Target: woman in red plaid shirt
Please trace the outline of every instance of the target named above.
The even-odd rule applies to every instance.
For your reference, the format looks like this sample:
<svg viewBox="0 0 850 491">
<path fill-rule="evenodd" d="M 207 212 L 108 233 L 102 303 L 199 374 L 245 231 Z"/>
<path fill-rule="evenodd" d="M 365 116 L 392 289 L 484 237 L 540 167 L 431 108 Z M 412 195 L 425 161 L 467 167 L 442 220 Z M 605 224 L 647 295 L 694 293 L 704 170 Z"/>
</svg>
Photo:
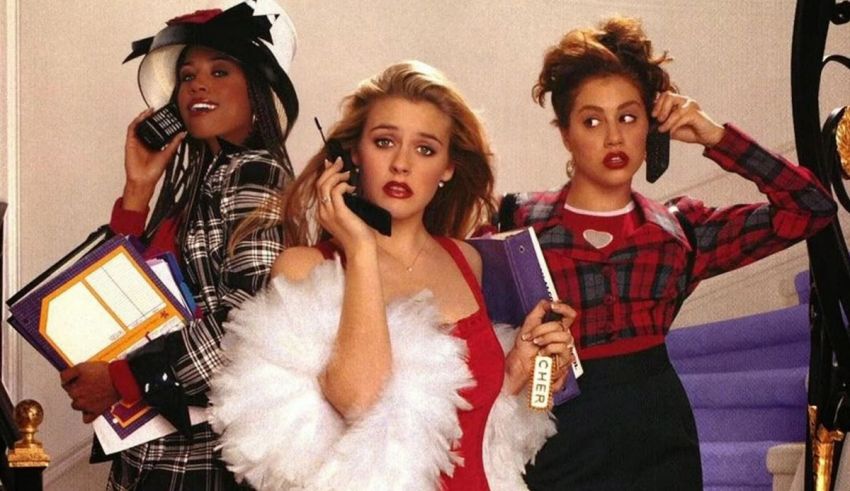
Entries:
<svg viewBox="0 0 850 491">
<path fill-rule="evenodd" d="M 550 97 L 564 145 L 571 156 L 567 165 L 568 183 L 558 190 L 521 196 L 514 223 L 535 228 L 561 299 L 577 308 L 578 317 L 571 327 L 584 368 L 581 396 L 555 408 L 560 430 L 541 450 L 525 478 L 531 489 L 652 489 L 698 490 L 703 488 L 697 433 L 689 401 L 668 359 L 664 339 L 681 302 L 704 279 L 743 266 L 785 248 L 815 233 L 831 221 L 837 209 L 829 194 L 808 171 L 761 147 L 736 127 L 714 123 L 693 99 L 678 94 L 662 64 L 669 60 L 666 54 L 655 56 L 638 20 L 612 17 L 595 28 L 573 30 L 547 51 L 534 93 L 541 106 Z M 767 202 L 715 209 L 687 196 L 662 205 L 632 191 L 632 180 L 645 160 L 650 122 L 656 118 L 659 132 L 675 140 L 705 146 L 704 154 L 723 168 L 753 182 L 767 197 Z M 675 205 L 683 224 L 673 215 Z"/>
</svg>

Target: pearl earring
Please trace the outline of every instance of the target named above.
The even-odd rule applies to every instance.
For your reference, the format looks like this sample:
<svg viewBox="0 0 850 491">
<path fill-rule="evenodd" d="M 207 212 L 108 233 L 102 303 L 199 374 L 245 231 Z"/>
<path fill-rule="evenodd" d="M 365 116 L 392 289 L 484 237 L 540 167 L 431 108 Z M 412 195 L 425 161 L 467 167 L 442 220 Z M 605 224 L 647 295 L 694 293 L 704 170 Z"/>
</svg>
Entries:
<svg viewBox="0 0 850 491">
<path fill-rule="evenodd" d="M 445 182 L 441 180 L 441 181 L 438 182 L 438 188 L 443 188 L 445 186 Z"/>
</svg>

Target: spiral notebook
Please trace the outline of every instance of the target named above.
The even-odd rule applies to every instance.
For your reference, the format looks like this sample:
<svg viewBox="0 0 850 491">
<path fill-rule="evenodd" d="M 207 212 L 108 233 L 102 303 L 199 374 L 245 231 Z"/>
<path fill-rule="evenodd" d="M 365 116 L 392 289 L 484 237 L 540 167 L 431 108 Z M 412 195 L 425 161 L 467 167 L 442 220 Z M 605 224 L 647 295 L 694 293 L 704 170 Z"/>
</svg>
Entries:
<svg viewBox="0 0 850 491">
<path fill-rule="evenodd" d="M 536 235 L 532 227 L 497 234 L 469 239 L 469 243 L 478 250 L 483 262 L 482 288 L 489 316 L 494 323 L 504 323 L 516 326 L 522 325 L 527 314 L 543 299 L 557 301 L 559 298 Z M 583 372 L 577 353 L 573 348 L 573 363 L 565 389 L 561 392 L 555 395 L 555 403 L 559 404 L 574 397 L 580 393 L 574 379 L 580 377 Z"/>
</svg>

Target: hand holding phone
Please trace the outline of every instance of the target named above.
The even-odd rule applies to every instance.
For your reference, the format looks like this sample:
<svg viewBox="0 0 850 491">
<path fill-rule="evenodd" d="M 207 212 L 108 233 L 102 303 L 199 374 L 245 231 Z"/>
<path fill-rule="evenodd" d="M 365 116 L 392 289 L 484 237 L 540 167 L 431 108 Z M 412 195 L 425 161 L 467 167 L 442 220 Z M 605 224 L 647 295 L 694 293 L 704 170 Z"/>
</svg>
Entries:
<svg viewBox="0 0 850 491">
<path fill-rule="evenodd" d="M 141 141 L 148 147 L 153 150 L 161 150 L 178 134 L 186 129 L 184 124 L 179 114 L 179 110 L 176 104 L 172 102 L 156 111 L 150 116 L 138 124 L 136 128 L 136 134 Z"/>
<path fill-rule="evenodd" d="M 317 118 L 313 118 L 325 143 L 327 159 L 332 162 L 339 158 L 343 161 L 342 172 L 351 172 L 347 183 L 358 189 L 351 194 L 344 194 L 343 198 L 345 203 L 352 212 L 359 217 L 368 225 L 380 233 L 387 236 L 391 236 L 391 217 L 388 211 L 370 202 L 359 195 L 360 186 L 358 173 L 353 163 L 349 149 L 345 149 L 339 141 L 335 139 L 325 140 L 322 130 Z"/>
<path fill-rule="evenodd" d="M 646 143 L 646 178 L 648 182 L 652 183 L 656 182 L 667 169 L 669 165 L 670 143 L 670 132 L 662 133 L 658 131 L 659 122 L 653 118 L 651 121 Z"/>
</svg>

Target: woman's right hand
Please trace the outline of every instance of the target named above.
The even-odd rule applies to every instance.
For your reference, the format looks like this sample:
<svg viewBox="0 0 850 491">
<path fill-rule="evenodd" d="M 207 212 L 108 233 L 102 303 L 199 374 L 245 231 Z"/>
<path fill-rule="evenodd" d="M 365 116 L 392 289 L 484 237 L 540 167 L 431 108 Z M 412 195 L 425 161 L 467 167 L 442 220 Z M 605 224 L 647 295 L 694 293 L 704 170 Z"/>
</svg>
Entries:
<svg viewBox="0 0 850 491">
<path fill-rule="evenodd" d="M 353 192 L 355 188 L 347 183 L 351 172 L 341 172 L 343 165 L 342 159 L 338 158 L 335 162 L 325 161 L 325 168 L 315 183 L 318 203 L 318 223 L 337 240 L 350 257 L 360 246 L 374 247 L 376 243 L 374 232 L 366 223 L 351 211 L 345 203 L 343 197 L 345 193 Z"/>
<path fill-rule="evenodd" d="M 84 362 L 59 372 L 62 387 L 72 400 L 71 407 L 81 412 L 83 421 L 87 425 L 119 401 L 120 397 L 112 382 L 107 362 Z"/>
<path fill-rule="evenodd" d="M 559 369 L 553 374 L 553 390 L 560 390 L 566 380 L 567 370 L 572 362 L 572 351 L 571 347 L 574 343 L 570 328 L 577 315 L 576 311 L 566 303 L 541 300 L 526 317 L 523 324 L 519 329 L 513 348 L 506 354 L 505 365 L 506 371 L 504 384 L 509 393 L 515 394 L 527 384 L 531 378 L 534 368 L 534 359 L 537 354 L 557 357 Z M 543 323 L 544 315 L 550 310 L 561 315 L 561 319 Z"/>
<path fill-rule="evenodd" d="M 154 192 L 156 185 L 162 176 L 166 168 L 173 159 L 179 145 L 185 138 L 187 132 L 181 132 L 162 150 L 153 150 L 147 147 L 136 135 L 136 127 L 147 117 L 153 113 L 153 109 L 147 109 L 139 114 L 128 126 L 125 143 L 125 168 L 126 178 L 123 196 L 123 205 L 125 209 L 141 211 L 146 208 Z"/>
</svg>

